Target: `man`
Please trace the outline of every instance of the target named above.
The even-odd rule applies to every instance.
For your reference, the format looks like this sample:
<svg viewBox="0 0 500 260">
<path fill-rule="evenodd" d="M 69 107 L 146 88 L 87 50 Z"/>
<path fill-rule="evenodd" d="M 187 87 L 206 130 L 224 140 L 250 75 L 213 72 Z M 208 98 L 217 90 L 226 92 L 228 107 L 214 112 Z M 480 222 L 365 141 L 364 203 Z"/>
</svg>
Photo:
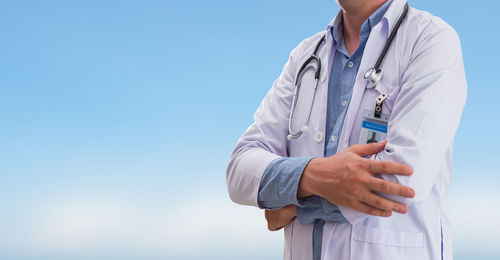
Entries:
<svg viewBox="0 0 500 260">
<path fill-rule="evenodd" d="M 227 168 L 227 183 L 231 199 L 237 203 L 265 208 L 269 227 L 273 231 L 285 226 L 285 259 L 452 259 L 451 237 L 448 212 L 445 199 L 451 175 L 451 148 L 466 98 L 466 82 L 459 39 L 454 30 L 439 18 L 412 8 L 402 17 L 406 2 L 402 0 L 338 0 L 342 9 L 325 30 L 305 40 L 294 49 L 280 76 L 274 83 L 254 116 L 255 121 L 238 141 Z M 300 68 L 314 52 L 319 41 L 317 55 L 322 62 L 316 92 L 309 92 L 310 85 L 301 86 L 300 92 L 313 93 L 314 101 L 309 116 L 301 119 L 307 124 L 301 135 L 290 138 L 291 107 L 294 102 L 294 91 Z M 404 18 L 382 63 L 383 78 L 373 86 L 364 79 L 365 72 L 375 64 L 400 17 Z M 366 138 L 362 133 L 369 116 L 376 114 L 377 122 L 387 120 L 377 128 L 387 132 L 386 141 L 361 145 Z M 300 93 L 294 112 L 307 111 L 308 106 L 300 106 Z M 377 101 L 384 96 L 383 106 Z"/>
</svg>

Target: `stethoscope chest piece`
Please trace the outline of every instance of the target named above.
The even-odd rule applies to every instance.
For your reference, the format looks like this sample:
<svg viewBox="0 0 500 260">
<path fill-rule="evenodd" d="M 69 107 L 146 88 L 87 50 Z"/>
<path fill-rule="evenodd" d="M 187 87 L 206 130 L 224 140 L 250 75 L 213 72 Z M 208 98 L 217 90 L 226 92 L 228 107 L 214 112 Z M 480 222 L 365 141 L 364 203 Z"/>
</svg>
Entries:
<svg viewBox="0 0 500 260">
<path fill-rule="evenodd" d="M 364 78 L 365 79 L 369 82 L 368 88 L 371 88 L 375 86 L 380 80 L 383 74 L 381 70 L 378 70 L 378 71 L 374 68 L 372 67 L 365 73 Z"/>
</svg>

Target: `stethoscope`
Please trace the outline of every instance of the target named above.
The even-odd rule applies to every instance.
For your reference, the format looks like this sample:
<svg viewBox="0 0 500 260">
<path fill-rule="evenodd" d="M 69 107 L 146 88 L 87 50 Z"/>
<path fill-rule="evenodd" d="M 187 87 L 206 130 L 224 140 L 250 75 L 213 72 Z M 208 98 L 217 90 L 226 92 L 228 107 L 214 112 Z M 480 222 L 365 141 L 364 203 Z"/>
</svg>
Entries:
<svg viewBox="0 0 500 260">
<path fill-rule="evenodd" d="M 295 85 L 289 119 L 289 133 L 286 139 L 291 140 L 300 137 L 308 128 L 307 126 L 309 121 L 316 92 L 319 76 L 320 78 L 321 64 L 321 60 L 317 55 L 318 50 L 325 39 L 325 35 L 323 35 L 316 45 L 313 53 L 302 65 L 299 70 L 295 81 Z M 292 124 L 297 101 L 297 97 L 300 90 L 302 77 L 305 71 L 310 69 L 315 70 L 314 77 L 314 83 L 312 95 L 310 99 L 308 113 L 307 111 L 307 116 L 303 125 L 299 130 L 295 131 L 292 130 Z M 371 87 L 374 87 L 380 80 L 382 76 L 382 71 L 380 67 L 387 52 L 402 22 L 406 16 L 409 8 L 408 3 L 406 3 L 403 11 L 390 35 L 374 67 L 369 68 L 363 78 L 368 81 Z M 316 62 L 317 66 L 309 66 L 312 62 Z M 378 99 L 376 103 L 380 103 Z M 378 108 L 381 110 L 381 106 L 379 106 Z"/>
</svg>

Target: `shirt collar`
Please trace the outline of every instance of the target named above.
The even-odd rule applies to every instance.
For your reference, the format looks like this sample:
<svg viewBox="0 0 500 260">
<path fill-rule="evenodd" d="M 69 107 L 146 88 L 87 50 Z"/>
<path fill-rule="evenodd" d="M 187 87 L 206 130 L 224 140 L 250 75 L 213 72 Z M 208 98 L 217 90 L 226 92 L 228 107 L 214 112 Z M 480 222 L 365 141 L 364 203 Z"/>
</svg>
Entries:
<svg viewBox="0 0 500 260">
<path fill-rule="evenodd" d="M 385 17 L 386 12 L 389 8 L 393 0 L 388 0 L 371 15 L 363 24 L 361 28 L 360 33 L 361 34 L 368 32 L 369 33 L 373 27 L 377 25 L 381 21 L 383 17 Z M 327 32 L 331 32 L 333 37 L 334 43 L 336 47 L 338 42 L 343 41 L 343 36 L 342 32 L 343 24 L 343 19 L 342 10 L 340 10 L 335 18 L 327 27 Z"/>
</svg>

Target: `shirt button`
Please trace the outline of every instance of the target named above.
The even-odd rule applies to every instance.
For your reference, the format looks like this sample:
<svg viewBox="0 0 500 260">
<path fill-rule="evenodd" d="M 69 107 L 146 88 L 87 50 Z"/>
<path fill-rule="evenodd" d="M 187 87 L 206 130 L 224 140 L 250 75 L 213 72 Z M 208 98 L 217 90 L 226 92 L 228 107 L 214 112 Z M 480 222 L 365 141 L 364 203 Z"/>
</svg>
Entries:
<svg viewBox="0 0 500 260">
<path fill-rule="evenodd" d="M 319 143 L 322 142 L 323 138 L 323 133 L 318 131 L 317 133 L 316 131 L 313 137 L 315 142 Z"/>
<path fill-rule="evenodd" d="M 352 61 L 349 61 L 347 65 L 348 65 L 349 68 L 351 68 L 355 65 L 354 64 Z"/>
<path fill-rule="evenodd" d="M 323 83 L 326 79 L 326 73 L 323 73 L 322 78 L 321 76 L 321 80 Z"/>
<path fill-rule="evenodd" d="M 344 101 L 343 100 L 341 104 L 344 108 L 347 104 L 347 101 L 345 100 Z"/>
<path fill-rule="evenodd" d="M 337 138 L 334 134 L 331 138 L 331 141 L 334 142 L 338 139 Z"/>
</svg>

